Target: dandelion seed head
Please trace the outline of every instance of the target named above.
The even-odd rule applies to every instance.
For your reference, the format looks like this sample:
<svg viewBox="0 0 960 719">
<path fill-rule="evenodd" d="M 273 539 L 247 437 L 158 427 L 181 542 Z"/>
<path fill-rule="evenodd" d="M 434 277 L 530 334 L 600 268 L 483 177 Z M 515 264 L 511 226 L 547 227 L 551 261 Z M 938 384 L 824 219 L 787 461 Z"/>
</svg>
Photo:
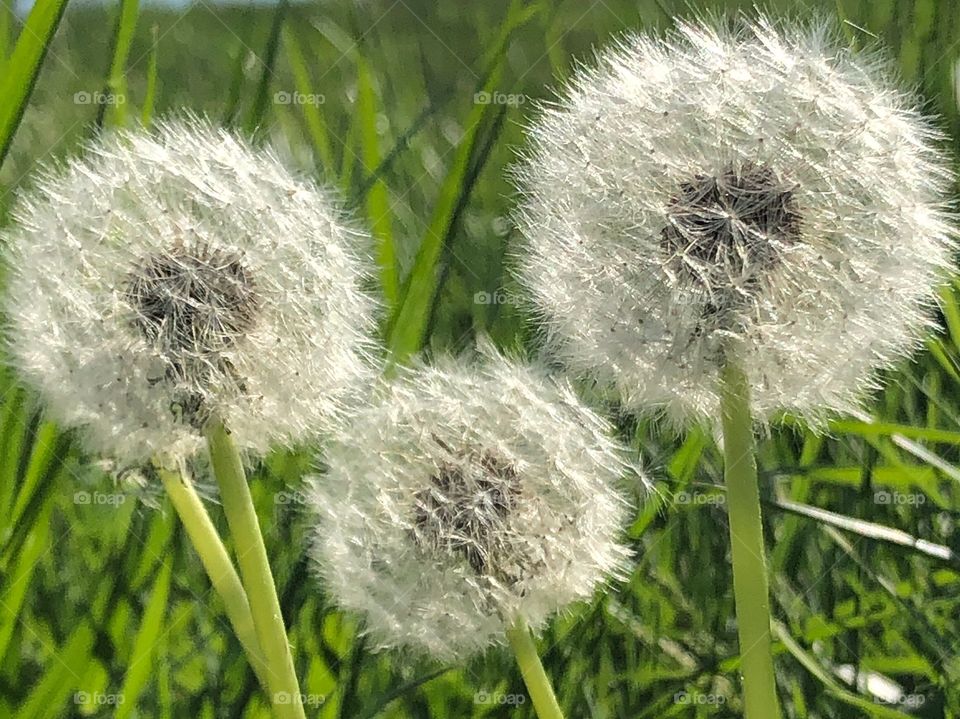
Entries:
<svg viewBox="0 0 960 719">
<path fill-rule="evenodd" d="M 312 553 L 327 590 L 342 607 L 362 613 L 371 641 L 382 647 L 411 647 L 442 659 L 463 658 L 503 640 L 505 628 L 521 617 L 535 629 L 575 601 L 589 598 L 600 584 L 621 572 L 630 552 L 618 542 L 628 507 L 614 486 L 629 465 L 625 451 L 608 435 L 608 424 L 578 401 L 568 386 L 548 379 L 537 370 L 501 357 L 488 347 L 483 364 L 447 359 L 402 373 L 382 386 L 375 401 L 338 434 L 326 454 L 327 473 L 314 481 L 310 499 L 319 519 Z"/>
<path fill-rule="evenodd" d="M 544 324 L 549 349 L 573 372 L 615 387 L 629 409 L 659 408 L 676 424 L 717 417 L 719 368 L 726 360 L 740 363 L 750 380 L 755 412 L 764 419 L 786 410 L 815 421 L 832 412 L 850 411 L 876 383 L 876 369 L 887 368 L 914 349 L 930 326 L 936 286 L 950 267 L 954 233 L 947 197 L 954 178 L 932 123 L 917 111 L 917 100 L 897 87 L 886 64 L 872 54 L 849 51 L 828 25 L 789 26 L 740 18 L 734 23 L 688 22 L 668 37 L 632 36 L 599 54 L 595 65 L 578 71 L 557 102 L 544 106 L 531 128 L 531 146 L 515 173 L 523 197 L 517 220 L 525 240 L 517 255 L 517 272 Z"/>
<path fill-rule="evenodd" d="M 13 208 L 14 224 L 5 234 L 11 283 L 6 302 L 9 352 L 25 379 L 41 391 L 51 416 L 65 425 L 80 427 L 91 450 L 114 457 L 121 465 L 142 463 L 160 451 L 187 458 L 202 448 L 202 426 L 212 412 L 223 418 L 241 449 L 254 452 L 306 440 L 337 422 L 345 404 L 372 377 L 370 336 L 376 304 L 360 289 L 370 272 L 368 236 L 353 227 L 329 192 L 290 173 L 270 151 L 254 149 L 240 138 L 194 117 L 163 122 L 151 133 L 139 129 L 108 134 L 91 144 L 83 155 L 44 172 Z"/>
</svg>

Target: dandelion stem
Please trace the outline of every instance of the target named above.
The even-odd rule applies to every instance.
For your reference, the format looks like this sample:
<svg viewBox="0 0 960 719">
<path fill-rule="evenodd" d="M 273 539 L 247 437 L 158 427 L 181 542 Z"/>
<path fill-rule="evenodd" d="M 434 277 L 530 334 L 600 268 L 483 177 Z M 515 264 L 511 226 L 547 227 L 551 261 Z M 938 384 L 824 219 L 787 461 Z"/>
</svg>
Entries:
<svg viewBox="0 0 960 719">
<path fill-rule="evenodd" d="M 155 462 L 155 468 L 215 590 L 223 602 L 226 614 L 240 643 L 243 648 L 264 691 L 269 693 L 268 677 L 269 669 L 261 651 L 247 597 L 235 568 L 220 537 L 190 479 L 181 472 L 166 468 Z"/>
<path fill-rule="evenodd" d="M 205 432 L 213 468 L 220 490 L 221 499 L 231 532 L 243 583 L 246 588 L 258 640 L 271 671 L 267 678 L 271 689 L 271 701 L 276 715 L 281 718 L 306 719 L 299 686 L 272 574 L 258 519 L 237 448 L 222 421 L 214 417 L 206 423 Z"/>
<path fill-rule="evenodd" d="M 517 660 L 524 681 L 539 719 L 563 719 L 563 714 L 556 699 L 553 689 L 538 655 L 534 641 L 526 624 L 522 619 L 518 619 L 506 633 Z"/>
<path fill-rule="evenodd" d="M 727 363 L 723 370 L 721 407 L 725 462 L 725 477 L 732 550 L 735 601 L 737 617 L 746 719 L 776 719 L 780 718 L 772 657 L 769 588 L 765 556 L 752 420 L 750 409 L 750 389 L 743 371 L 735 363 Z"/>
</svg>

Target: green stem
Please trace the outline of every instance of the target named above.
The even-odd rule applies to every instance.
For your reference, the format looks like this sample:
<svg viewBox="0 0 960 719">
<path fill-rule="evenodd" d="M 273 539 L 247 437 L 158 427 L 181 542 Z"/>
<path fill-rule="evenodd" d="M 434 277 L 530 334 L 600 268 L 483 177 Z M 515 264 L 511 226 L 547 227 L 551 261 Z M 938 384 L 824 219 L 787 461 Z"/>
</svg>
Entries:
<svg viewBox="0 0 960 719">
<path fill-rule="evenodd" d="M 262 535 L 247 481 L 237 449 L 223 423 L 215 417 L 206 422 L 205 432 L 213 468 L 220 490 L 220 497 L 229 525 L 241 574 L 247 593 L 259 642 L 271 671 L 268 677 L 274 711 L 277 716 L 292 719 L 305 719 L 303 703 L 272 574 Z"/>
<path fill-rule="evenodd" d="M 191 480 L 180 472 L 165 468 L 155 461 L 155 468 L 215 590 L 223 602 L 226 614 L 238 639 L 241 644 L 264 691 L 269 692 L 267 680 L 269 670 L 259 646 L 248 601 L 239 577 L 201 499 L 198 495 Z"/>
<path fill-rule="evenodd" d="M 537 653 L 536 647 L 528 627 L 521 618 L 505 633 L 515 654 L 517 662 L 537 715 L 541 719 L 563 719 L 563 715 L 556 698 L 552 687 Z"/>
<path fill-rule="evenodd" d="M 731 538 L 735 600 L 738 626 L 745 711 L 745 719 L 776 719 L 780 717 L 772 656 L 769 588 L 765 556 L 752 420 L 750 408 L 750 389 L 743 371 L 733 363 L 727 363 L 722 374 L 721 407 L 729 521 Z"/>
</svg>

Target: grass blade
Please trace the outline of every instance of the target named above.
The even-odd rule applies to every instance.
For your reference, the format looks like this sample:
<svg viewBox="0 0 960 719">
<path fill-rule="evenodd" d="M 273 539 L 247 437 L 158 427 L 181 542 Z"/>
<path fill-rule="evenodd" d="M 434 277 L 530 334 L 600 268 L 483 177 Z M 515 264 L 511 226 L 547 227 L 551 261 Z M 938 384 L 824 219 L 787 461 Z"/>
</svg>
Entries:
<svg viewBox="0 0 960 719">
<path fill-rule="evenodd" d="M 252 134 L 259 129 L 266 115 L 268 107 L 271 101 L 270 88 L 279 47 L 281 33 L 288 5 L 287 0 L 280 0 L 273 15 L 273 19 L 262 62 L 262 68 L 253 103 L 245 127 L 247 133 Z"/>
<path fill-rule="evenodd" d="M 466 122 L 466 130 L 441 188 L 431 221 L 417 251 L 413 266 L 400 291 L 398 306 L 392 315 L 388 330 L 388 345 L 393 362 L 400 363 L 421 349 L 439 288 L 439 262 L 454 233 L 457 216 L 472 188 L 472 184 L 466 181 L 473 165 L 481 130 L 491 117 L 497 115 L 495 105 L 476 103 Z M 511 6 L 501 32 L 493 67 L 479 92 L 491 94 L 497 90 L 502 74 L 506 47 L 513 32 L 532 15 L 521 4 L 514 2 Z"/>
<path fill-rule="evenodd" d="M 322 167 L 325 175 L 333 173 L 335 162 L 325 119 L 317 104 L 312 102 L 304 102 L 300 105 L 307 131 L 308 138 L 315 155 Z M 294 32 L 285 27 L 283 34 L 283 39 L 287 54 L 287 60 L 292 72 L 297 92 L 308 98 L 315 95 L 303 52 Z"/>
<path fill-rule="evenodd" d="M 137 701 L 147 684 L 149 678 L 155 669 L 151 660 L 162 638 L 161 634 L 168 601 L 172 575 L 172 564 L 168 559 L 158 573 L 135 640 L 133 649 L 120 694 L 124 697 L 123 703 L 118 706 L 115 715 L 116 719 L 126 719 L 137 709 Z"/>
<path fill-rule="evenodd" d="M 82 678 L 75 669 L 85 667 L 90 661 L 90 656 L 94 645 L 95 633 L 88 620 L 84 620 L 71 634 L 57 654 L 57 660 L 51 662 L 49 668 L 38 684 L 34 686 L 27 699 L 15 716 L 19 719 L 52 719 L 63 714 L 62 710 L 74 689 L 79 686 Z"/>
<path fill-rule="evenodd" d="M 825 524 L 845 530 L 866 538 L 908 548 L 949 565 L 960 568 L 960 558 L 948 547 L 917 538 L 901 530 L 875 523 L 851 517 L 808 505 L 791 501 L 779 500 L 771 503 L 776 507 L 787 512 L 812 519 Z"/>
<path fill-rule="evenodd" d="M 371 229 L 378 245 L 377 260 L 380 267 L 382 291 L 389 307 L 394 307 L 397 301 L 398 283 L 395 248 L 392 235 L 390 199 L 386 185 L 382 177 L 375 180 L 366 196 L 366 207 Z M 371 73 L 363 54 L 357 54 L 357 109 L 362 159 L 365 171 L 368 175 L 377 169 L 381 161 L 377 128 L 377 117 L 376 98 Z"/>
<path fill-rule="evenodd" d="M 29 14 L 11 55 L 4 65 L 4 73 L 0 81 L 0 166 L 2 166 L 28 102 L 50 43 L 62 17 L 68 0 L 37 0 Z"/>
<path fill-rule="evenodd" d="M 97 126 L 120 127 L 126 125 L 128 96 L 125 70 L 136 27 L 139 11 L 139 0 L 120 0 L 120 10 L 113 38 L 113 53 L 106 84 L 106 101 L 101 103 L 98 108 Z"/>
<path fill-rule="evenodd" d="M 8 576 L 4 580 L 4 590 L 0 596 L 0 603 L 4 610 L 0 615 L 0 664 L 6 655 L 12 637 L 17 624 L 20 620 L 20 615 L 30 582 L 39 560 L 48 547 L 50 529 L 49 525 L 51 504 L 49 502 L 42 514 L 34 525 L 17 558 L 16 562 Z"/>
<path fill-rule="evenodd" d="M 869 700 L 845 688 L 818 662 L 816 658 L 801 647 L 793 638 L 787 628 L 775 620 L 773 626 L 775 634 L 797 661 L 825 686 L 828 692 L 844 703 L 862 710 L 868 716 L 884 719 L 909 719 L 909 715 Z"/>
</svg>

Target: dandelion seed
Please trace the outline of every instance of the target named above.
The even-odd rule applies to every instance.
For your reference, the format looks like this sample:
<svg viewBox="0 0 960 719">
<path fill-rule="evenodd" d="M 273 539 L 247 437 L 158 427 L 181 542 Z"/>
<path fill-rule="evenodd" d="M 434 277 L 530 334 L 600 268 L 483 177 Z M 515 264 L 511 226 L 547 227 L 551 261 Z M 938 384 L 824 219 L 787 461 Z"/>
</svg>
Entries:
<svg viewBox="0 0 960 719">
<path fill-rule="evenodd" d="M 544 321 L 549 346 L 573 371 L 615 386 L 629 409 L 661 408 L 675 423 L 718 418 L 720 368 L 730 359 L 746 372 L 759 418 L 787 410 L 815 421 L 831 411 L 849 411 L 876 382 L 875 369 L 888 367 L 916 347 L 930 323 L 936 287 L 951 266 L 952 235 L 946 201 L 953 178 L 931 123 L 916 111 L 917 102 L 888 79 L 887 67 L 873 56 L 844 49 L 827 26 L 784 28 L 762 19 L 752 23 L 741 20 L 732 25 L 684 24 L 665 40 L 636 35 L 599 54 L 596 67 L 579 71 L 557 104 L 546 107 L 531 129 L 532 146 L 516 173 L 523 196 L 518 222 L 527 240 L 517 257 L 519 277 Z"/>
<path fill-rule="evenodd" d="M 614 486 L 627 467 L 624 450 L 608 437 L 607 423 L 579 403 L 569 388 L 487 350 L 483 367 L 445 360 L 432 367 L 406 371 L 383 387 L 377 401 L 337 435 L 326 456 L 329 471 L 315 482 L 310 499 L 320 519 L 314 543 L 316 563 L 335 601 L 364 615 L 370 636 L 382 646 L 412 646 L 442 659 L 464 657 L 502 640 L 506 630 L 518 619 L 540 629 L 552 614 L 591 595 L 602 582 L 622 569 L 629 553 L 618 541 L 627 506 Z"/>
<path fill-rule="evenodd" d="M 25 378 L 41 390 L 52 417 L 66 425 L 81 427 L 92 450 L 114 457 L 122 466 L 143 463 L 159 452 L 188 457 L 204 446 L 201 428 L 213 412 L 225 421 L 240 449 L 261 452 L 275 445 L 302 441 L 325 429 L 340 415 L 343 402 L 369 378 L 373 301 L 359 289 L 369 270 L 365 250 L 368 237 L 349 224 L 328 192 L 290 174 L 271 153 L 255 150 L 240 139 L 194 118 L 161 123 L 154 134 L 138 130 L 106 135 L 60 169 L 48 169 L 14 209 L 15 226 L 5 234 L 11 277 L 6 309 L 10 319 L 9 351 Z"/>
</svg>

